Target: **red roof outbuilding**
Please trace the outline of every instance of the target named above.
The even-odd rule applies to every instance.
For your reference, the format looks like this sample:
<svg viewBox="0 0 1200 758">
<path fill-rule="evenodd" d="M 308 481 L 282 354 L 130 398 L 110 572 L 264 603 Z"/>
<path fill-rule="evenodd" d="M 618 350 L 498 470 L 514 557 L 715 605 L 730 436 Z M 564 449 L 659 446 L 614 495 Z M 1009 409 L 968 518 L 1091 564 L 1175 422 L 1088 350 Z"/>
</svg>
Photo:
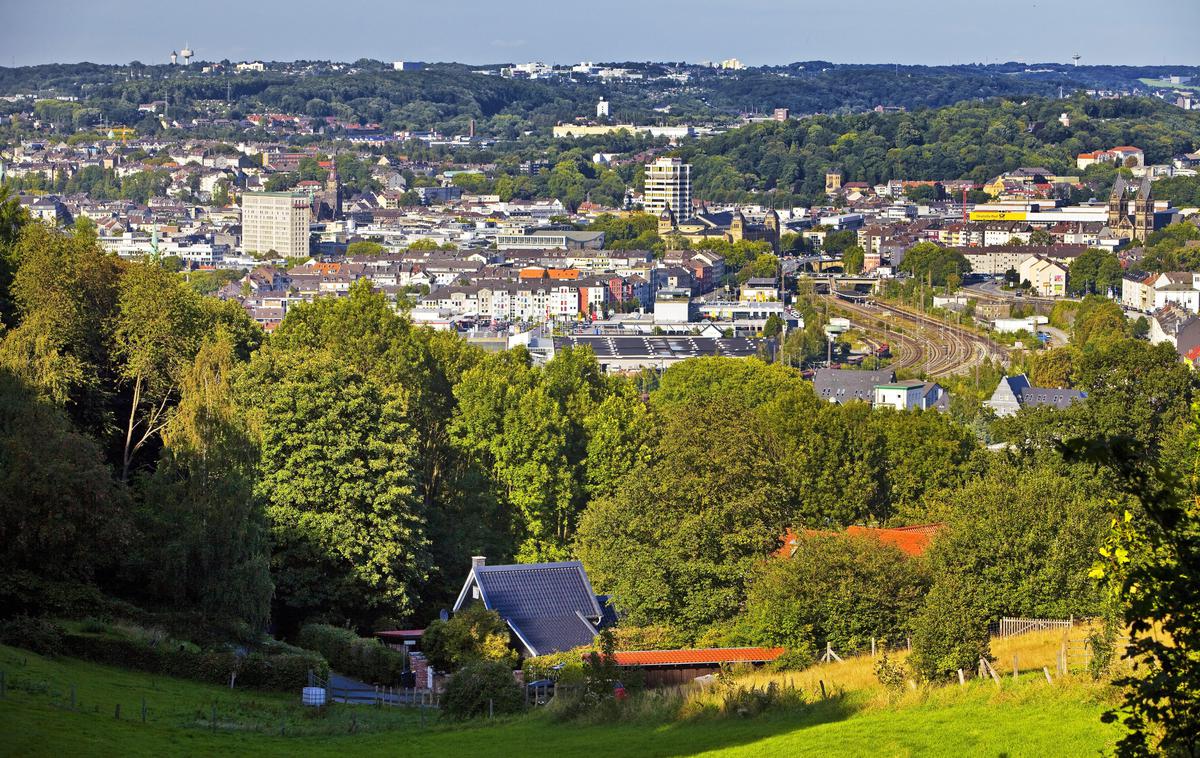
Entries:
<svg viewBox="0 0 1200 758">
<path fill-rule="evenodd" d="M 679 666 L 705 666 L 742 663 L 756 664 L 769 662 L 778 658 L 785 652 L 785 648 L 741 647 L 743 648 L 718 648 L 659 650 L 614 652 L 613 656 L 617 665 L 625 667 Z"/>
</svg>

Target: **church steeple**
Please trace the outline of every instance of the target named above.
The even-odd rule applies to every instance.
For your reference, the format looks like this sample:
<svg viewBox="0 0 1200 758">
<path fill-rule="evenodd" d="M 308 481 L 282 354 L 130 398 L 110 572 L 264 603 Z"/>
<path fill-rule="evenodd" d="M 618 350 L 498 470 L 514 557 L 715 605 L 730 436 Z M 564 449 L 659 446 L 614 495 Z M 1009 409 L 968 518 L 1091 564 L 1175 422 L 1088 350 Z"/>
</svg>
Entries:
<svg viewBox="0 0 1200 758">
<path fill-rule="evenodd" d="M 1126 199 L 1127 185 L 1123 176 L 1118 176 L 1113 186 L 1108 203 L 1107 214 L 1107 224 L 1110 229 L 1117 229 L 1126 218 Z"/>
<path fill-rule="evenodd" d="M 1142 180 L 1135 203 L 1134 226 L 1134 235 L 1144 243 L 1154 230 L 1154 202 L 1150 177 L 1148 172 Z"/>
</svg>

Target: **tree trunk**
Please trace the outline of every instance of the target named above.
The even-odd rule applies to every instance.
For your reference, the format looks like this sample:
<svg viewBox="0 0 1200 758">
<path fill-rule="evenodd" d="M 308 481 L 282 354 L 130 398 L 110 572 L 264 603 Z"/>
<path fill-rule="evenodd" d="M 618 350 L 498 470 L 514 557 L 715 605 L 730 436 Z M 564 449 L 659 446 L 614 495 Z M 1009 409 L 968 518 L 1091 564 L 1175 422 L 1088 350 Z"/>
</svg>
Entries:
<svg viewBox="0 0 1200 758">
<path fill-rule="evenodd" d="M 141 394 L 142 379 L 140 376 L 136 379 L 128 422 L 123 454 L 123 465 L 121 479 L 123 483 L 127 482 L 131 463 L 135 446 L 133 440 L 133 433 L 137 411 L 140 402 Z"/>
</svg>

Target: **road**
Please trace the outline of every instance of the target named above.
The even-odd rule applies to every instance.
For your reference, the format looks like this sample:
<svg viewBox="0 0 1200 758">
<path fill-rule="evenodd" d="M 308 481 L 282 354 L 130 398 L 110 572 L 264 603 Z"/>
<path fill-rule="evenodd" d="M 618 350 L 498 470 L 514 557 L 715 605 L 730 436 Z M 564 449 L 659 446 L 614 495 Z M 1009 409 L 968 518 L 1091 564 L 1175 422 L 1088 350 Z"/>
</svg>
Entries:
<svg viewBox="0 0 1200 758">
<path fill-rule="evenodd" d="M 962 286 L 962 290 L 973 296 L 993 301 L 1018 303 L 1023 302 L 1053 304 L 1067 300 L 1071 300 L 1075 298 L 1052 298 L 1026 295 L 1016 296 L 1015 291 L 1002 289 L 1000 282 L 993 280 L 986 280 L 980 283 Z"/>
<path fill-rule="evenodd" d="M 833 305 L 850 314 L 852 323 L 890 345 L 894 358 L 891 366 L 895 369 L 918 369 L 933 379 L 965 372 L 989 360 L 1007 361 L 1007 353 L 1004 348 L 983 337 L 965 329 L 917 312 L 884 303 L 874 302 L 870 305 L 846 301 L 833 295 L 824 295 Z"/>
</svg>

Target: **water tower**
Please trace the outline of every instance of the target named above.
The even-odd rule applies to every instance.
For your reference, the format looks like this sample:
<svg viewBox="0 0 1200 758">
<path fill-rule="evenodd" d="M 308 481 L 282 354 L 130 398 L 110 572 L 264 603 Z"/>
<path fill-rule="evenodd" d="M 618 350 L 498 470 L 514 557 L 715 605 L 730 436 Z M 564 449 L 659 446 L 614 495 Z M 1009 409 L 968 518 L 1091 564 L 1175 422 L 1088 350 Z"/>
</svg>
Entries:
<svg viewBox="0 0 1200 758">
<path fill-rule="evenodd" d="M 189 45 L 185 45 L 185 47 L 180 51 L 180 55 L 183 59 L 184 65 L 188 65 L 190 61 L 194 54 Z"/>
<path fill-rule="evenodd" d="M 176 51 L 172 51 L 170 55 L 170 61 L 171 65 L 176 65 L 178 57 Z"/>
<path fill-rule="evenodd" d="M 1080 54 L 1076 53 L 1072 56 L 1074 66 L 1078 66 L 1081 58 Z"/>
</svg>

